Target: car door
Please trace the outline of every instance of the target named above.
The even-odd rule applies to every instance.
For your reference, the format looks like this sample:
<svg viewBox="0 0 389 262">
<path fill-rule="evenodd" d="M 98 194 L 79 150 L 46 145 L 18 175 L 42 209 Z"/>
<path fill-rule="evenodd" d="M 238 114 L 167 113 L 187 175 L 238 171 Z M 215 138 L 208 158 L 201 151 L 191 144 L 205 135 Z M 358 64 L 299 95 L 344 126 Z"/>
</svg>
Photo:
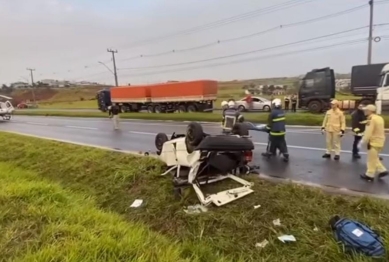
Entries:
<svg viewBox="0 0 389 262">
<path fill-rule="evenodd" d="M 253 109 L 256 110 L 262 110 L 263 104 L 262 100 L 258 98 L 253 98 Z"/>
</svg>

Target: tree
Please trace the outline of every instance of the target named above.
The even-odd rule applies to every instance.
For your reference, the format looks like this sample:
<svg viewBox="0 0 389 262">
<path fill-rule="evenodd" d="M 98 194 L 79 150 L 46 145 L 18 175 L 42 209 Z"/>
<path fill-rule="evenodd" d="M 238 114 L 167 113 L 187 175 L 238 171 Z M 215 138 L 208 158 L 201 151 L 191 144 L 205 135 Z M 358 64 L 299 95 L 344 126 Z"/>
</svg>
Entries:
<svg viewBox="0 0 389 262">
<path fill-rule="evenodd" d="M 268 89 L 269 90 L 269 94 L 273 94 L 273 93 L 275 90 L 275 86 L 274 85 L 270 85 Z"/>
<path fill-rule="evenodd" d="M 9 87 L 5 84 L 3 84 L 1 88 L 3 90 L 9 89 L 7 88 Z"/>
</svg>

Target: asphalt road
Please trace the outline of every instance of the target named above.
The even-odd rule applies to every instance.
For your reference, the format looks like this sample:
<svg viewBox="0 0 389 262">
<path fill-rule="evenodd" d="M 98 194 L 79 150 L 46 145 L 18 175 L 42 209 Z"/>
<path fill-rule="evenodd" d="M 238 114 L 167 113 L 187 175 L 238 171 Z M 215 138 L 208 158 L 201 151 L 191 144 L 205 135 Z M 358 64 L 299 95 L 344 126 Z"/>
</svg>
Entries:
<svg viewBox="0 0 389 262">
<path fill-rule="evenodd" d="M 284 178 L 338 188 L 345 188 L 350 190 L 389 196 L 389 178 L 371 183 L 363 181 L 359 178 L 360 174 L 365 172 L 365 153 L 362 151 L 362 159 L 356 161 L 351 158 L 351 151 L 353 137 L 351 133 L 347 133 L 342 139 L 342 152 L 340 161 L 321 159 L 324 152 L 325 137 L 321 134 L 319 129 L 310 127 L 304 128 L 290 127 L 287 131 L 287 139 L 290 156 L 290 163 L 285 163 L 279 158 L 268 160 L 262 158 L 261 153 L 265 151 L 267 143 L 267 133 L 251 132 L 252 139 L 256 146 L 254 153 L 254 164 L 261 166 L 260 172 L 273 177 Z M 157 132 L 163 132 L 169 135 L 173 133 L 185 132 L 186 123 L 180 122 L 147 121 L 137 120 L 122 120 L 120 131 L 114 131 L 110 119 L 70 118 L 58 117 L 23 116 L 16 116 L 9 122 L 0 122 L 0 130 L 22 133 L 50 138 L 73 141 L 74 142 L 132 151 L 155 152 L 154 139 Z M 217 123 L 203 123 L 205 132 L 213 134 L 220 134 L 221 129 Z M 384 163 L 389 169 L 389 146 L 386 146 L 381 155 L 384 159 Z"/>
</svg>

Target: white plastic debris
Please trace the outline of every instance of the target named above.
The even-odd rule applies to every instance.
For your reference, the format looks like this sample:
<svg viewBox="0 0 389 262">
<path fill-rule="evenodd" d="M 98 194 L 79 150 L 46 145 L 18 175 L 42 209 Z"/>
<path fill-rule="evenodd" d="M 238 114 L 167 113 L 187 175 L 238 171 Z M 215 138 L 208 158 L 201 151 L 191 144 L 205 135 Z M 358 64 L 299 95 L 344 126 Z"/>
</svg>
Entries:
<svg viewBox="0 0 389 262">
<path fill-rule="evenodd" d="M 273 220 L 273 225 L 276 226 L 281 226 L 281 222 L 280 219 L 275 219 L 277 220 Z"/>
<path fill-rule="evenodd" d="M 136 199 L 131 205 L 130 207 L 135 208 L 140 207 L 142 205 L 143 201 L 142 199 Z"/>
<path fill-rule="evenodd" d="M 194 214 L 203 213 L 208 211 L 208 209 L 204 206 L 197 204 L 198 205 L 189 206 L 185 209 L 184 210 L 185 213 L 190 214 Z"/>
<path fill-rule="evenodd" d="M 262 241 L 263 242 L 257 243 L 255 245 L 255 247 L 258 248 L 265 248 L 267 244 L 268 246 L 269 243 L 266 239 Z"/>
<path fill-rule="evenodd" d="M 316 232 L 320 230 L 315 226 L 313 230 L 314 231 Z"/>
<path fill-rule="evenodd" d="M 261 205 L 256 205 L 255 204 L 254 209 L 257 209 L 261 207 Z"/>
<path fill-rule="evenodd" d="M 279 240 L 284 243 L 287 242 L 296 242 L 296 238 L 292 235 L 283 235 L 277 238 L 279 239 Z"/>
</svg>

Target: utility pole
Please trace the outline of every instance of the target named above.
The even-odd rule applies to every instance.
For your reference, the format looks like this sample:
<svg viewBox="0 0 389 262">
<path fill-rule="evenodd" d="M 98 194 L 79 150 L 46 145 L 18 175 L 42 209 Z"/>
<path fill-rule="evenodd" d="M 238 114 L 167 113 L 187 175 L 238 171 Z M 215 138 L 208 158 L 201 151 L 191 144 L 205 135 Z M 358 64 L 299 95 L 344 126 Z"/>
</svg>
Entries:
<svg viewBox="0 0 389 262">
<path fill-rule="evenodd" d="M 368 52 L 368 59 L 367 63 L 370 65 L 371 64 L 372 56 L 372 51 L 373 33 L 373 22 L 374 0 L 370 0 L 369 2 L 370 8 L 370 22 L 369 27 Z"/>
<path fill-rule="evenodd" d="M 114 71 L 115 83 L 117 87 L 118 85 L 118 80 L 117 73 L 116 64 L 115 57 L 115 53 L 119 53 L 117 52 L 119 51 L 111 49 L 107 49 L 107 53 L 108 52 L 112 53 L 112 57 L 113 63 Z"/>
<path fill-rule="evenodd" d="M 35 69 L 27 68 L 28 71 L 30 71 L 31 81 L 32 88 L 32 92 L 34 104 L 36 103 L 34 88 L 34 84 L 33 71 L 35 71 Z"/>
</svg>

